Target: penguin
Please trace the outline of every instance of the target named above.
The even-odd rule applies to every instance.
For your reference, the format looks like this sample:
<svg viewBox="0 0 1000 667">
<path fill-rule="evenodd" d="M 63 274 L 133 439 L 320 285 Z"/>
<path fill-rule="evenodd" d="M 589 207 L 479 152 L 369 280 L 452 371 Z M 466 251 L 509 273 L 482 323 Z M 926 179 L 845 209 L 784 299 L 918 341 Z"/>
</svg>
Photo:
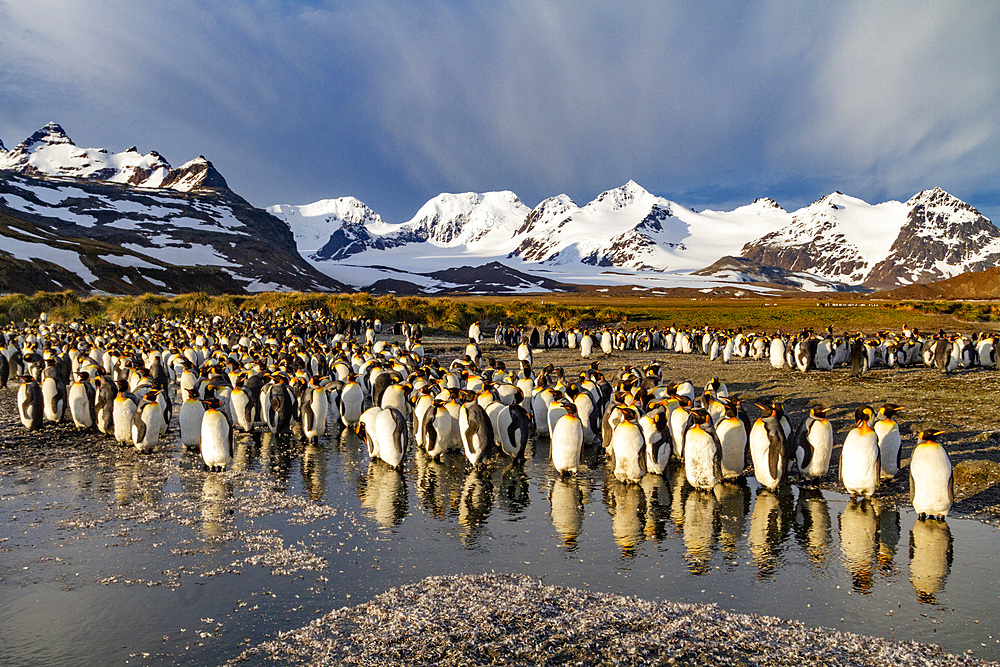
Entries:
<svg viewBox="0 0 1000 667">
<path fill-rule="evenodd" d="M 11 370 L 9 361 L 5 353 L 0 349 L 0 384 L 0 388 L 7 388 L 10 377 Z M 1 343 L 0 345 L 1 349 L 4 346 Z M 0 343 L 3 342 L 0 338 Z"/>
<path fill-rule="evenodd" d="M 357 375 L 351 374 L 340 393 L 340 406 L 341 418 L 344 425 L 350 428 L 356 426 L 363 411 L 364 395 L 361 385 L 357 381 Z"/>
<path fill-rule="evenodd" d="M 691 423 L 691 411 L 692 403 L 691 399 L 686 396 L 679 396 L 679 405 L 670 414 L 670 426 L 671 436 L 673 443 L 673 456 L 679 460 L 683 461 L 684 437 Z"/>
<path fill-rule="evenodd" d="M 113 416 L 114 436 L 118 444 L 128 443 L 131 439 L 132 420 L 139 402 L 135 395 L 129 391 L 126 380 L 119 380 L 117 384 L 118 392 L 113 405 Z"/>
<path fill-rule="evenodd" d="M 738 406 L 736 402 L 726 400 L 723 404 L 725 408 L 725 417 L 716 425 L 716 434 L 719 441 L 721 453 L 720 458 L 720 468 L 723 479 L 735 479 L 742 476 L 747 464 L 748 433 L 744 422 L 740 419 Z"/>
<path fill-rule="evenodd" d="M 206 409 L 204 404 L 200 399 L 196 389 L 187 389 L 187 396 L 181 406 L 179 414 L 180 435 L 182 444 L 188 450 L 196 450 L 200 448 L 202 422 Z"/>
<path fill-rule="evenodd" d="M 374 421 L 375 438 L 378 443 L 378 456 L 391 467 L 397 470 L 401 468 L 405 455 L 408 449 L 408 438 L 405 418 L 400 411 L 392 407 L 382 408 Z"/>
<path fill-rule="evenodd" d="M 161 407 L 155 399 L 160 390 L 151 389 L 142 400 L 134 411 L 131 427 L 131 436 L 133 444 L 139 452 L 144 454 L 152 452 L 159 440 L 163 415 Z"/>
<path fill-rule="evenodd" d="M 19 416 L 22 425 L 30 431 L 40 429 L 43 423 L 44 413 L 43 400 L 40 386 L 34 378 L 29 375 L 25 375 L 21 377 L 22 382 L 18 390 L 17 401 Z"/>
<path fill-rule="evenodd" d="M 105 435 L 114 435 L 113 409 L 117 391 L 114 383 L 109 376 L 98 375 L 93 381 L 96 387 L 95 406 L 95 424 L 99 432 Z"/>
<path fill-rule="evenodd" d="M 794 455 L 800 478 L 807 481 L 818 480 L 827 474 L 833 446 L 833 430 L 832 425 L 826 417 L 830 409 L 820 406 L 810 408 L 808 416 L 804 418 L 796 431 L 794 442 Z"/>
<path fill-rule="evenodd" d="M 81 370 L 78 374 L 78 380 L 71 385 L 68 394 L 68 403 L 72 420 L 78 429 L 88 429 L 96 426 L 96 411 L 95 407 L 96 393 L 94 388 L 89 381 L 89 373 Z"/>
<path fill-rule="evenodd" d="M 850 375 L 853 377 L 859 377 L 864 375 L 869 369 L 869 359 L 864 342 L 860 336 L 852 344 L 850 354 L 850 364 L 851 370 Z"/>
<path fill-rule="evenodd" d="M 754 424 L 749 435 L 749 445 L 756 479 L 767 489 L 774 491 L 784 483 L 786 472 L 786 436 L 780 420 L 783 414 L 780 404 L 774 404 L 767 406 L 756 404 L 762 411 L 762 416 Z"/>
<path fill-rule="evenodd" d="M 550 435 L 550 456 L 554 467 L 559 474 L 575 473 L 579 470 L 584 433 L 583 425 L 576 414 L 576 404 L 569 403 L 566 407 L 566 413 L 556 422 L 555 427 Z"/>
<path fill-rule="evenodd" d="M 221 410 L 220 400 L 212 398 L 205 402 L 206 409 L 202 421 L 200 443 L 201 456 L 207 469 L 211 471 L 224 471 L 232 460 L 234 452 L 233 428 L 226 413 Z"/>
<path fill-rule="evenodd" d="M 579 343 L 579 347 L 582 358 L 588 358 L 592 356 L 594 340 L 589 334 L 584 334 Z"/>
<path fill-rule="evenodd" d="M 526 447 L 530 431 L 530 420 L 527 412 L 521 405 L 516 404 L 505 406 L 499 411 L 494 436 L 502 452 L 515 459 L 524 459 Z"/>
<path fill-rule="evenodd" d="M 494 447 L 494 435 L 491 422 L 485 410 L 476 402 L 462 404 L 459 414 L 458 424 L 460 437 L 465 455 L 472 467 L 478 469 L 492 456 Z"/>
<path fill-rule="evenodd" d="M 234 387 L 230 393 L 229 402 L 231 415 L 234 428 L 244 432 L 252 431 L 254 422 L 258 420 L 259 404 L 245 387 L 245 379 L 239 375 L 234 382 Z"/>
<path fill-rule="evenodd" d="M 918 444 L 914 447 L 909 467 L 910 473 L 910 500 L 921 521 L 929 517 L 944 519 L 949 512 L 954 500 L 954 482 L 951 462 L 946 450 L 936 441 L 944 432 L 921 431 L 918 436 Z"/>
<path fill-rule="evenodd" d="M 380 459 L 379 444 L 376 427 L 376 420 L 384 409 L 374 406 L 364 411 L 355 428 L 355 431 L 358 436 L 365 444 L 370 460 Z"/>
<path fill-rule="evenodd" d="M 669 462 L 672 450 L 670 435 L 669 423 L 665 409 L 658 408 L 649 412 L 639 419 L 639 425 L 643 433 L 645 444 L 647 472 L 653 474 L 662 475 L 666 469 Z"/>
<path fill-rule="evenodd" d="M 280 375 L 270 393 L 268 404 L 265 408 L 268 426 L 272 434 L 279 435 L 290 433 L 292 417 L 295 411 L 294 404 L 294 399 L 288 386 L 282 382 Z"/>
<path fill-rule="evenodd" d="M 879 409 L 873 427 L 878 439 L 880 466 L 880 476 L 882 480 L 888 480 L 894 478 L 900 467 L 901 459 L 901 437 L 898 424 L 892 417 L 905 410 L 900 406 L 887 403 Z"/>
<path fill-rule="evenodd" d="M 710 421 L 710 415 L 705 410 L 697 410 L 692 413 L 692 424 L 685 436 L 684 461 L 685 476 L 689 484 L 697 489 L 711 490 L 723 480 L 721 469 L 721 448 L 718 440 L 714 434 L 704 428 Z"/>
<path fill-rule="evenodd" d="M 58 423 L 62 421 L 65 414 L 66 402 L 66 388 L 60 379 L 53 374 L 50 374 L 43 377 L 41 383 L 41 389 L 43 401 L 43 416 L 46 422 Z"/>
<path fill-rule="evenodd" d="M 319 378 L 314 376 L 306 388 L 300 408 L 300 420 L 302 427 L 303 437 L 311 443 L 315 443 L 325 434 L 329 407 L 329 403 L 325 388 L 318 384 Z"/>
<path fill-rule="evenodd" d="M 638 416 L 635 408 L 623 408 L 624 418 L 615 428 L 612 437 L 612 449 L 614 456 L 614 476 L 621 482 L 640 482 L 647 472 L 646 461 L 645 442 L 642 431 L 637 422 Z"/>
<path fill-rule="evenodd" d="M 852 499 L 859 495 L 871 497 L 878 487 L 880 472 L 879 451 L 877 434 L 867 425 L 874 412 L 869 406 L 861 406 L 855 412 L 855 427 L 848 434 L 842 447 L 839 470 L 840 481 L 846 488 Z"/>
<path fill-rule="evenodd" d="M 452 432 L 457 426 L 454 422 L 443 401 L 439 399 L 434 399 L 431 408 L 427 410 L 424 416 L 421 428 L 423 440 L 420 444 L 431 458 L 440 459 L 450 447 L 450 441 L 452 437 Z"/>
</svg>

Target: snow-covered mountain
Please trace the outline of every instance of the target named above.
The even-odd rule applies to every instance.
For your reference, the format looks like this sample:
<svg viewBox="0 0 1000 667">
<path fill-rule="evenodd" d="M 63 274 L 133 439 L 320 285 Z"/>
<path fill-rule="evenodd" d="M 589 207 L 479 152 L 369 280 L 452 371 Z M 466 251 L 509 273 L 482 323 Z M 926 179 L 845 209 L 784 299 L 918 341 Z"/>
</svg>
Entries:
<svg viewBox="0 0 1000 667">
<path fill-rule="evenodd" d="M 112 182 L 146 188 L 160 188 L 186 192 L 201 188 L 228 189 L 225 179 L 204 156 L 199 156 L 174 170 L 156 150 L 142 155 L 134 145 L 121 153 L 112 153 L 102 148 L 80 148 L 73 142 L 60 125 L 52 121 L 7 152 L 0 143 L 0 168 L 29 176 L 50 176 Z"/>
<path fill-rule="evenodd" d="M 201 157 L 173 170 L 155 153 L 143 156 L 133 149 L 115 155 L 101 149 L 77 149 L 58 125 L 50 124 L 12 150 L 0 152 L 0 286 L 7 291 L 66 289 L 120 293 L 207 291 L 217 293 L 235 293 L 272 290 L 341 290 L 344 286 L 312 268 L 302 258 L 286 224 L 235 195 L 208 161 Z"/>
<path fill-rule="evenodd" d="M 713 286 L 711 279 L 689 276 L 690 272 L 708 265 L 723 255 L 737 253 L 744 243 L 788 223 L 790 215 L 772 200 L 762 199 L 731 212 L 696 211 L 651 194 L 633 181 L 605 192 L 581 208 L 565 194 L 546 199 L 530 210 L 511 191 L 439 195 L 422 206 L 410 221 L 390 225 L 354 199 L 348 208 L 338 199 L 303 206 L 275 205 L 267 210 L 287 221 L 296 237 L 311 240 L 299 249 L 316 268 L 337 279 L 361 287 L 378 280 L 400 278 L 395 272 L 426 273 L 450 266 L 498 262 L 519 271 L 567 283 L 627 284 L 636 281 L 662 286 Z M 311 252 L 323 232 L 329 234 L 326 244 Z"/>
<path fill-rule="evenodd" d="M 805 271 L 831 280 L 874 287 L 885 287 L 937 280 L 995 265 L 1000 259 L 1000 230 L 971 206 L 938 188 L 917 193 L 905 203 L 894 201 L 873 205 L 838 192 L 831 194 L 793 213 L 788 224 L 745 245 L 741 256 L 761 264 L 793 271 Z"/>
</svg>

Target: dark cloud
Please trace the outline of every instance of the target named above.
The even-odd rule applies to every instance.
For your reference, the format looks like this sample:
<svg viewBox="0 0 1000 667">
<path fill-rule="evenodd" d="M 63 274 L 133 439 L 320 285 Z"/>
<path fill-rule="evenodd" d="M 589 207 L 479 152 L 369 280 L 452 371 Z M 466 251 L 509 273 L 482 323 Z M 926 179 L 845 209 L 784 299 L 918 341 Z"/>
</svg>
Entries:
<svg viewBox="0 0 1000 667">
<path fill-rule="evenodd" d="M 768 195 L 793 208 L 838 188 L 871 201 L 905 197 L 938 184 L 996 216 L 995 160 L 1000 144 L 995 111 L 1000 101 L 1000 50 L 994 48 L 1000 17 L 991 3 L 706 3 L 412 3 L 326 2 L 138 3 L 122 1 L 97 3 L 9 2 L 0 4 L 0 136 L 9 147 L 50 119 L 60 121 L 78 143 L 120 150 L 132 144 L 159 151 L 175 164 L 201 153 L 213 160 L 236 189 L 260 205 L 354 194 L 393 220 L 406 219 L 427 199 L 441 191 L 512 189 L 529 204 L 564 191 L 580 203 L 631 178 L 657 193 L 697 207 L 729 205 Z"/>
</svg>

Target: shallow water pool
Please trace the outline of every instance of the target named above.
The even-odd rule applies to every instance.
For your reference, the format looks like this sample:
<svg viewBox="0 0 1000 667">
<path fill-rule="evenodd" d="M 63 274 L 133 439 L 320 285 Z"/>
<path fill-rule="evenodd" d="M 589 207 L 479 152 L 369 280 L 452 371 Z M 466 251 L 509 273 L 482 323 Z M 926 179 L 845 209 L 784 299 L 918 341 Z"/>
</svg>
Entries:
<svg viewBox="0 0 1000 667">
<path fill-rule="evenodd" d="M 205 663 L 222 661 L 284 630 L 297 628 L 333 608 L 358 604 L 389 588 L 431 575 L 496 571 L 525 573 L 551 583 L 657 599 L 716 604 L 736 611 L 776 615 L 841 630 L 938 643 L 950 651 L 1000 659 L 995 610 L 1000 600 L 1000 571 L 993 556 L 1000 541 L 997 529 L 972 520 L 918 521 L 911 510 L 882 507 L 878 501 L 857 503 L 830 491 L 791 486 L 777 494 L 758 490 L 754 481 L 702 493 L 685 486 L 677 470 L 662 478 L 648 475 L 640 486 L 618 484 L 594 454 L 577 477 L 560 478 L 550 467 L 546 440 L 532 443 L 523 465 L 501 457 L 481 473 L 473 472 L 459 453 L 440 463 L 411 453 L 401 473 L 369 461 L 358 438 L 346 430 L 312 446 L 263 434 L 241 436 L 234 470 L 224 474 L 202 472 L 199 458 L 181 451 L 174 436 L 147 458 L 59 426 L 56 443 L 0 448 L 0 664 Z"/>
</svg>

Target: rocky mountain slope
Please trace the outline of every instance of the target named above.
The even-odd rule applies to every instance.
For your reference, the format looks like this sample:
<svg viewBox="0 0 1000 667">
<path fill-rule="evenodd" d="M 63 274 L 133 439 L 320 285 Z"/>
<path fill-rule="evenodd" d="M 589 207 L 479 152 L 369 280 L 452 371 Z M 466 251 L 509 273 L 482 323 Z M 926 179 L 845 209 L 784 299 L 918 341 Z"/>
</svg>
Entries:
<svg viewBox="0 0 1000 667">
<path fill-rule="evenodd" d="M 805 271 L 832 280 L 881 288 L 943 279 L 969 271 L 981 270 L 1000 262 L 1000 230 L 971 206 L 938 188 L 917 193 L 905 203 L 891 202 L 873 205 L 837 192 L 827 196 L 793 213 L 788 224 L 744 246 L 740 255 L 758 263 L 794 271 Z"/>
<path fill-rule="evenodd" d="M 1 155 L 0 190 L 0 287 L 4 291 L 33 291 L 39 289 L 68 289 L 120 293 L 208 291 L 238 293 L 276 289 L 342 290 L 341 284 L 309 266 L 300 255 L 288 226 L 234 194 L 208 160 L 200 158 L 174 170 L 154 153 L 144 156 L 132 150 L 112 155 L 100 149 L 77 149 L 59 127 L 51 123 L 14 149 Z"/>
</svg>

